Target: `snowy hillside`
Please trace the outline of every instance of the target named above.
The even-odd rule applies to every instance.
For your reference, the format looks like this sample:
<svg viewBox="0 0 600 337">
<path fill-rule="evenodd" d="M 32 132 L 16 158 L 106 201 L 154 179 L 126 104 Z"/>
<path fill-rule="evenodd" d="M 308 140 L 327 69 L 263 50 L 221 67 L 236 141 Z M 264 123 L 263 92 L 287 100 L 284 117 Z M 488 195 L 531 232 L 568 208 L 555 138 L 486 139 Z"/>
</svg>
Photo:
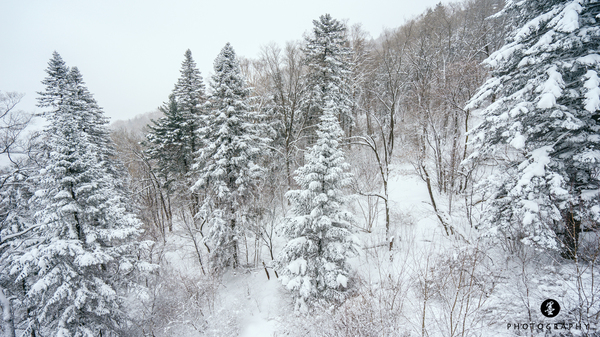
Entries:
<svg viewBox="0 0 600 337">
<path fill-rule="evenodd" d="M 558 300 L 564 312 L 576 309 L 577 280 L 583 281 L 581 290 L 589 296 L 595 287 L 591 282 L 593 270 L 574 270 L 549 256 L 531 251 L 519 253 L 520 263 L 504 258 L 501 247 L 477 238 L 464 216 L 464 209 L 459 206 L 452 215 L 452 224 L 463 236 L 459 239 L 447 236 L 433 211 L 425 183 L 406 166 L 402 166 L 391 181 L 391 195 L 394 213 L 393 228 L 395 247 L 391 254 L 383 241 L 385 230 L 381 216 L 371 233 L 356 230 L 362 245 L 361 254 L 351 261 L 359 287 L 357 294 L 339 309 L 323 308 L 307 316 L 295 314 L 291 297 L 270 268 L 266 270 L 259 264 L 228 272 L 216 279 L 202 275 L 196 254 L 189 236 L 183 228 L 177 228 L 165 244 L 164 263 L 169 271 L 168 284 L 179 278 L 211 293 L 195 294 L 204 298 L 188 298 L 183 294 L 181 306 L 186 308 L 185 312 L 202 312 L 199 316 L 184 316 L 164 327 L 163 335 L 176 333 L 182 336 L 196 336 L 200 330 L 205 336 L 336 336 L 340 335 L 401 336 L 447 336 L 456 335 L 485 336 L 517 336 L 525 333 L 523 324 L 535 323 L 534 333 L 592 332 L 596 327 L 576 329 L 576 320 L 545 318 L 538 308 L 547 297 Z M 264 249 L 260 259 L 270 265 L 268 253 Z M 280 243 L 273 250 L 280 251 Z M 513 327 L 520 323 L 518 330 Z"/>
</svg>

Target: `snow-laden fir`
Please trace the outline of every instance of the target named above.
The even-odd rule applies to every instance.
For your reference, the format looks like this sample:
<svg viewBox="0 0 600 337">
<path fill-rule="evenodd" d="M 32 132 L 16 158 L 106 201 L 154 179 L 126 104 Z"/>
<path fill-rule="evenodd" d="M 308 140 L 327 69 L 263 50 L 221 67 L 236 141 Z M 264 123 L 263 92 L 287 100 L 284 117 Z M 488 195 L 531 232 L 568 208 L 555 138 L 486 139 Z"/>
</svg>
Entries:
<svg viewBox="0 0 600 337">
<path fill-rule="evenodd" d="M 258 160 L 269 140 L 259 135 L 260 125 L 257 114 L 252 109 L 250 98 L 250 90 L 246 85 L 235 52 L 228 42 L 214 61 L 214 72 L 211 84 L 212 91 L 208 107 L 209 113 L 201 118 L 202 127 L 198 129 L 199 138 L 203 146 L 198 152 L 194 169 L 197 180 L 192 188 L 195 192 L 203 195 L 202 204 L 196 217 L 208 224 L 209 230 L 206 241 L 211 248 L 211 261 L 213 268 L 219 270 L 227 266 L 237 267 L 239 263 L 238 249 L 239 239 L 243 232 L 253 200 L 256 196 L 259 180 L 265 173 Z"/>
<path fill-rule="evenodd" d="M 289 191 L 286 195 L 292 203 L 292 216 L 285 219 L 281 229 L 283 235 L 290 239 L 277 257 L 276 266 L 282 276 L 282 282 L 293 294 L 296 310 L 306 313 L 316 300 L 323 300 L 340 303 L 346 298 L 348 289 L 348 280 L 352 275 L 352 271 L 347 259 L 357 253 L 358 243 L 351 230 L 353 216 L 345 210 L 346 198 L 342 189 L 350 183 L 350 176 L 340 144 L 343 133 L 332 108 L 331 100 L 324 110 L 317 133 L 318 137 L 317 143 L 311 147 L 306 156 L 306 164 L 297 170 L 295 178 L 301 189 Z"/>
<path fill-rule="evenodd" d="M 19 249 L 5 251 L 1 259 L 9 263 L 2 273 L 23 287 L 28 314 L 28 329 L 38 334 L 50 336 L 90 336 L 119 334 L 126 328 L 127 316 L 122 310 L 120 293 L 134 272 L 140 247 L 133 239 L 139 234 L 141 225 L 125 192 L 123 171 L 117 160 L 110 156 L 113 150 L 103 113 L 86 87 L 76 67 L 69 69 L 56 51 L 47 68 L 46 89 L 40 93 L 39 105 L 49 109 L 43 114 L 49 122 L 42 135 L 44 143 L 39 173 L 33 176 L 35 191 L 29 203 L 33 216 L 29 232 L 19 238 Z"/>
<path fill-rule="evenodd" d="M 564 255 L 574 259 L 577 254 L 579 232 L 599 219 L 600 181 L 596 171 L 600 160 L 599 117 L 599 82 L 597 77 L 600 28 L 597 24 L 599 9 L 595 1 L 580 0 L 570 1 L 541 1 L 508 1 L 501 14 L 510 18 L 515 28 L 504 47 L 494 53 L 484 62 L 492 68 L 492 77 L 485 83 L 466 107 L 470 109 L 492 102 L 482 111 L 483 122 L 473 131 L 475 152 L 469 161 L 494 160 L 499 164 L 492 175 L 481 186 L 493 196 L 487 201 L 490 207 L 482 224 L 493 234 L 522 241 L 539 248 L 561 249 Z"/>
<path fill-rule="evenodd" d="M 181 65 L 180 76 L 167 102 L 158 109 L 165 115 L 149 126 L 150 131 L 146 136 L 146 154 L 155 164 L 155 170 L 169 196 L 174 194 L 185 195 L 190 207 L 197 210 L 198 202 L 197 196 L 190 192 L 189 186 L 193 184 L 192 169 L 194 162 L 194 157 L 202 145 L 197 131 L 202 121 L 201 117 L 205 112 L 206 99 L 205 88 L 202 77 L 192 57 L 192 52 L 188 49 L 184 55 L 184 60 Z"/>
</svg>

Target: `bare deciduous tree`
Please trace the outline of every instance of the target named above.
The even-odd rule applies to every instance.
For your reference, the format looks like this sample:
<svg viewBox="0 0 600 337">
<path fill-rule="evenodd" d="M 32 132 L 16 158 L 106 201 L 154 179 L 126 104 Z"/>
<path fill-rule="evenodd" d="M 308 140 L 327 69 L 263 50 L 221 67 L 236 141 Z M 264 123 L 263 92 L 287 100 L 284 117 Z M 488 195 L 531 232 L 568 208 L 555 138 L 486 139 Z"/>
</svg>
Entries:
<svg viewBox="0 0 600 337">
<path fill-rule="evenodd" d="M 140 208 L 140 215 L 144 224 L 148 225 L 153 224 L 150 228 L 150 234 L 156 238 L 161 237 L 165 239 L 166 229 L 172 227 L 173 216 L 172 215 L 171 200 L 168 194 L 163 191 L 163 183 L 153 170 L 152 162 L 144 153 L 142 146 L 140 144 L 144 138 L 140 132 L 129 131 L 124 128 L 120 128 L 112 132 L 111 137 L 116 146 L 117 152 L 131 176 L 130 185 L 134 201 Z"/>
</svg>

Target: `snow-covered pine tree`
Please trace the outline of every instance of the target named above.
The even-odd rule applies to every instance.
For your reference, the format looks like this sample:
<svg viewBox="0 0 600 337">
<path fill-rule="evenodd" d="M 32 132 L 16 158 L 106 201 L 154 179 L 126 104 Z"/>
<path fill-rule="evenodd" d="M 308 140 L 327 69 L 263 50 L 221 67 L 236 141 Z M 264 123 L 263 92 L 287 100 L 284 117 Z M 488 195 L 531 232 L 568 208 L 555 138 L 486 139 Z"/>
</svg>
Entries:
<svg viewBox="0 0 600 337">
<path fill-rule="evenodd" d="M 233 48 L 228 42 L 214 61 L 214 74 L 211 82 L 212 94 L 209 105 L 210 114 L 205 116 L 204 127 L 199 129 L 199 134 L 204 147 L 199 150 L 195 170 L 198 178 L 192 189 L 196 191 L 201 191 L 204 199 L 198 216 L 206 221 L 210 229 L 206 238 L 211 247 L 211 259 L 213 268 L 219 270 L 228 266 L 236 268 L 238 264 L 238 240 L 244 233 L 247 213 L 258 187 L 259 180 L 265 170 L 258 165 L 258 160 L 268 140 L 259 135 L 260 126 L 250 104 L 250 90 L 246 85 Z"/>
<path fill-rule="evenodd" d="M 353 120 L 351 113 L 352 101 L 352 92 L 350 87 L 352 51 L 346 36 L 346 27 L 340 22 L 332 18 L 329 14 L 321 15 L 319 20 L 313 20 L 314 27 L 312 35 L 306 38 L 306 45 L 304 49 L 305 61 L 308 68 L 307 81 L 307 97 L 304 102 L 305 124 L 310 127 L 319 123 L 319 118 L 325 110 L 326 98 L 333 100 L 334 106 L 333 111 L 340 121 L 342 128 L 345 130 L 352 126 Z"/>
<path fill-rule="evenodd" d="M 110 139 L 109 131 L 106 126 L 109 121 L 87 88 L 77 67 L 69 69 L 60 56 L 54 51 L 53 58 L 50 60 L 47 72 L 50 75 L 41 82 L 47 87 L 45 91 L 39 93 L 38 104 L 39 107 L 49 107 L 53 109 L 67 100 L 70 100 L 73 104 L 77 105 L 77 109 L 81 111 L 75 122 L 86 128 L 85 132 L 89 135 L 92 142 L 96 144 L 103 150 L 100 161 L 110 170 L 116 175 L 120 175 L 124 172 L 122 166 L 118 162 L 113 160 L 115 156 L 114 148 Z M 85 121 L 85 125 L 81 124 L 81 121 Z"/>
<path fill-rule="evenodd" d="M 147 153 L 150 158 L 156 161 L 158 174 L 165 180 L 165 187 L 170 193 L 177 191 L 179 195 L 185 197 L 189 190 L 189 186 L 193 183 L 190 176 L 194 155 L 200 147 L 200 143 L 197 132 L 200 125 L 201 118 L 206 100 L 203 80 L 189 49 L 184 53 L 184 60 L 181 65 L 180 76 L 169 99 L 169 101 L 159 108 L 165 115 L 157 121 L 153 121 L 153 125 L 149 125 L 150 132 L 147 136 Z M 191 195 L 194 210 L 198 201 L 196 197 Z"/>
<path fill-rule="evenodd" d="M 102 112 L 84 86 L 78 71 L 68 69 L 58 54 L 54 53 L 47 70 L 48 76 L 44 81 L 46 88 L 41 94 L 39 106 L 51 108 L 44 114 L 48 122 L 43 132 L 45 147 L 43 166 L 35 180 L 36 190 L 30 203 L 35 212 L 33 220 L 38 227 L 32 230 L 30 241 L 20 249 L 20 253 L 2 257 L 10 262 L 10 275 L 25 287 L 30 318 L 40 327 L 42 336 L 79 336 L 118 335 L 126 316 L 120 309 L 119 293 L 136 263 L 137 245 L 132 241 L 139 232 L 140 222 L 131 211 L 132 207 L 122 190 L 124 178 L 115 174 L 105 161 L 110 141 Z"/>
<path fill-rule="evenodd" d="M 177 185 L 182 173 L 186 171 L 186 157 L 184 154 L 186 148 L 184 131 L 181 125 L 185 125 L 185 121 L 179 111 L 175 96 L 171 94 L 168 101 L 158 108 L 165 115 L 156 121 L 153 120 L 153 125 L 147 125 L 150 131 L 146 136 L 146 140 L 145 145 L 147 146 L 146 153 L 150 159 L 155 160 L 157 175 L 162 179 L 164 188 L 171 193 L 178 188 L 173 185 Z"/>
<path fill-rule="evenodd" d="M 344 210 L 346 198 L 342 189 L 350 183 L 350 173 L 346 172 L 348 165 L 345 161 L 343 152 L 339 147 L 343 133 L 336 116 L 333 101 L 328 101 L 318 127 L 318 139 L 306 155 L 306 164 L 297 169 L 295 179 L 302 189 L 289 191 L 286 195 L 293 205 L 292 212 L 294 216 L 286 218 L 281 228 L 282 232 L 289 240 L 278 256 L 275 263 L 277 269 L 282 277 L 282 282 L 292 293 L 295 300 L 295 309 L 305 313 L 312 305 L 321 300 L 336 303 L 340 303 L 346 298 L 351 271 L 347 258 L 357 253 L 358 245 L 355 236 L 351 233 L 352 214 Z"/>
<path fill-rule="evenodd" d="M 184 130 L 185 140 L 188 148 L 186 156 L 187 171 L 191 168 L 193 155 L 199 148 L 197 130 L 199 126 L 200 117 L 203 112 L 203 107 L 206 102 L 205 91 L 203 80 L 194 60 L 193 60 L 191 51 L 188 49 L 185 53 L 185 58 L 181 65 L 180 76 L 173 91 L 179 110 L 186 124 L 182 125 Z"/>
<path fill-rule="evenodd" d="M 496 171 L 485 183 L 486 189 L 491 195 L 488 199 L 489 208 L 482 223 L 493 233 L 542 248 L 562 248 L 564 256 L 574 258 L 577 251 L 579 233 L 587 226 L 600 219 L 599 193 L 600 129 L 600 79 L 598 75 L 600 68 L 600 2 L 588 0 L 528 0 L 524 1 L 508 1 L 501 14 L 513 19 L 514 29 L 505 46 L 490 56 L 485 62 L 492 70 L 492 76 L 480 89 L 466 108 L 473 109 L 492 101 L 482 112 L 483 122 L 472 132 L 475 137 L 475 151 L 469 160 L 494 160 L 501 164 Z"/>
</svg>

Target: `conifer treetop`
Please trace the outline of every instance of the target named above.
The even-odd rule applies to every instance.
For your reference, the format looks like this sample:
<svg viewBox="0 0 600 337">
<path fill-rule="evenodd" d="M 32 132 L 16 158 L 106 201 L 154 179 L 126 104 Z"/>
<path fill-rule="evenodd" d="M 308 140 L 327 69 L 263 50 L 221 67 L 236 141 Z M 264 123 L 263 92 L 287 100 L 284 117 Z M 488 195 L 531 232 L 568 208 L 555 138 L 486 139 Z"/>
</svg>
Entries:
<svg viewBox="0 0 600 337">
<path fill-rule="evenodd" d="M 219 98 L 222 104 L 240 104 L 236 99 L 244 99 L 250 96 L 250 88 L 248 88 L 243 77 L 239 63 L 234 50 L 229 41 L 222 49 L 214 62 L 214 69 L 215 73 L 212 77 L 211 88 L 212 86 L 213 91 L 212 95 Z"/>
<path fill-rule="evenodd" d="M 328 101 L 332 102 L 331 108 L 344 124 L 352 124 L 352 118 L 349 113 L 352 105 L 349 81 L 352 67 L 351 59 L 352 51 L 349 45 L 346 34 L 346 27 L 340 22 L 332 18 L 328 13 L 321 16 L 318 20 L 314 20 L 313 35 L 306 37 L 306 44 L 304 48 L 305 62 L 308 68 L 307 80 L 308 92 L 308 98 L 303 103 L 309 114 L 309 119 L 322 114 Z"/>
<path fill-rule="evenodd" d="M 206 101 L 205 92 L 205 86 L 203 82 L 203 79 L 192 56 L 191 50 L 187 49 L 184 55 L 184 61 L 182 61 L 180 72 L 180 76 L 173 91 L 180 109 L 196 115 L 200 108 Z"/>
<path fill-rule="evenodd" d="M 39 97 L 37 98 L 39 107 L 51 107 L 56 108 L 62 98 L 68 82 L 69 69 L 60 55 L 54 50 L 52 57 L 48 63 L 48 67 L 45 71 L 48 75 L 42 82 L 46 87 L 44 91 L 38 93 Z"/>
</svg>

